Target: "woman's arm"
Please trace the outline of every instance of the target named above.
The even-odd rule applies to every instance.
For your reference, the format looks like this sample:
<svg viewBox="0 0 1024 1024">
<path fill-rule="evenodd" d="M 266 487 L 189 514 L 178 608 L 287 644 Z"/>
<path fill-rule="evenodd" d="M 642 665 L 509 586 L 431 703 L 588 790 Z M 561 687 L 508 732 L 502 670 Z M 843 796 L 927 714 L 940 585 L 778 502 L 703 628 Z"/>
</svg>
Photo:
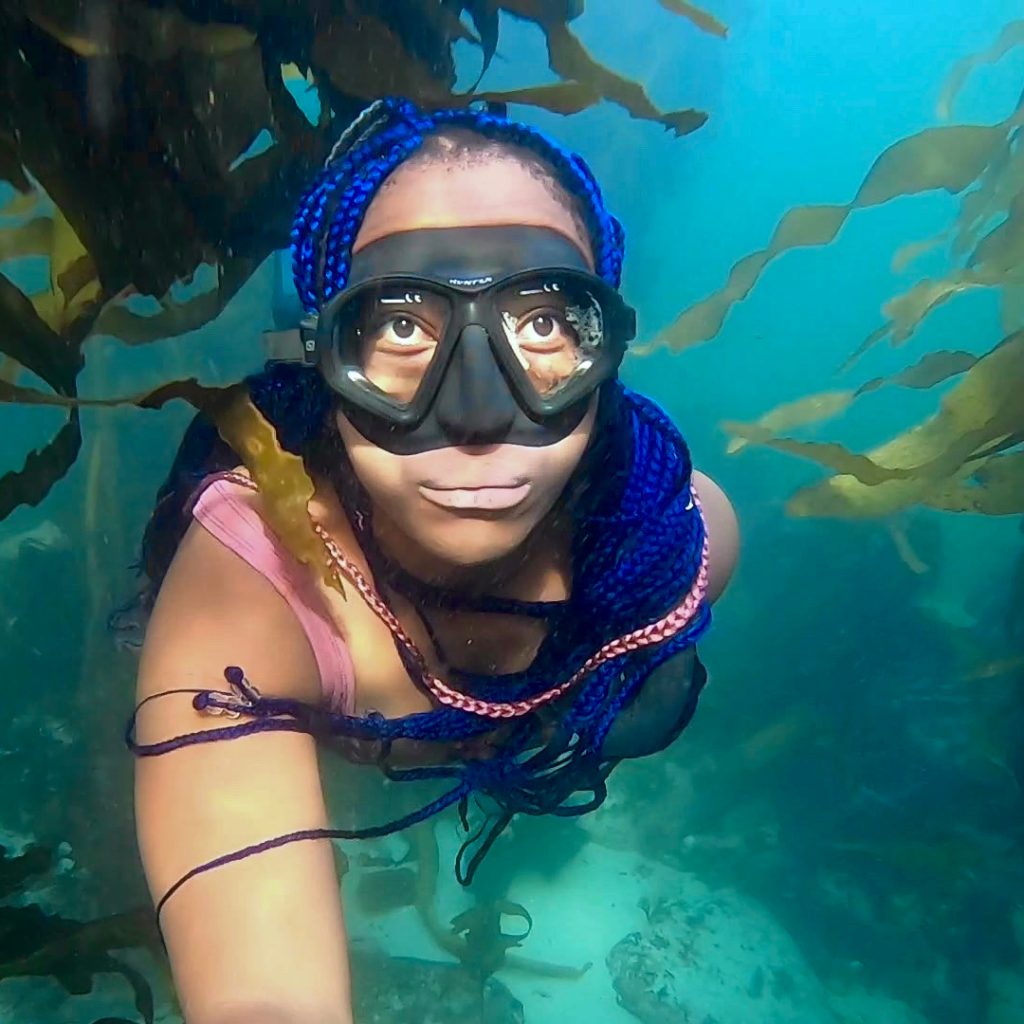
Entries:
<svg viewBox="0 0 1024 1024">
<path fill-rule="evenodd" d="M 318 840 L 297 842 L 217 868 L 189 880 L 166 902 L 161 921 L 186 1024 L 314 1024 L 351 1024 L 349 973 L 341 905 L 331 843 Z M 211 859 L 293 831 L 328 827 L 314 743 L 309 736 L 290 733 L 264 734 L 201 744 L 137 760 L 136 813 L 140 852 L 155 902 L 189 870 Z M 272 585 L 200 526 L 193 523 L 163 584 L 147 633 L 138 679 L 138 700 L 175 688 L 225 689 L 223 668 L 239 664 L 262 693 L 316 701 L 320 694 L 316 661 L 299 623 Z M 152 699 L 140 713 L 137 739 L 143 744 L 236 722 L 195 712 L 189 694 Z"/>
<path fill-rule="evenodd" d="M 707 594 L 708 601 L 712 603 L 718 599 L 727 587 L 736 565 L 739 547 L 739 530 L 737 518 L 731 502 L 718 485 L 703 473 L 694 470 L 693 484 L 701 503 L 707 528 L 709 545 L 709 582 Z"/>
</svg>

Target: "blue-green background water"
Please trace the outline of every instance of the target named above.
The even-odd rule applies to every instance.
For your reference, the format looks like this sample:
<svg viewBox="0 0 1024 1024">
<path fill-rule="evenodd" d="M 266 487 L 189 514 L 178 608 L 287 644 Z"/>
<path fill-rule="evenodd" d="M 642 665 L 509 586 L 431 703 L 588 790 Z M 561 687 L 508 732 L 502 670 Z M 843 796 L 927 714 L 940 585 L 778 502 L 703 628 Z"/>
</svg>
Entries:
<svg viewBox="0 0 1024 1024">
<path fill-rule="evenodd" d="M 881 321 L 880 304 L 943 265 L 937 253 L 894 275 L 888 262 L 899 245 L 936 234 L 956 215 L 956 198 L 931 193 L 853 214 L 835 244 L 780 257 L 727 320 L 720 337 L 684 353 L 628 359 L 625 380 L 663 403 L 684 430 L 700 467 L 720 482 L 736 503 L 743 533 L 741 566 L 702 652 L 713 678 L 694 724 L 668 753 L 615 773 L 611 808 L 588 832 L 523 831 L 513 854 L 497 861 L 510 872 L 532 857 L 571 872 L 569 851 L 601 842 L 761 902 L 831 993 L 877 993 L 906 1006 L 831 1019 L 1001 1023 L 1024 1020 L 1022 820 L 1024 669 L 972 682 L 964 678 L 985 661 L 1024 653 L 1024 640 L 1000 624 L 1024 599 L 1012 573 L 1023 546 L 1020 517 L 1001 519 L 912 511 L 898 519 L 927 572 L 906 565 L 885 523 L 788 519 L 782 504 L 796 488 L 822 475 L 812 464 L 756 448 L 727 457 L 721 419 L 752 420 L 780 402 L 838 385 L 834 370 Z M 783 212 L 798 204 L 848 201 L 880 151 L 936 121 L 936 99 L 953 62 L 988 45 L 1021 8 L 1008 0 L 864 3 L 840 7 L 787 0 L 716 0 L 707 6 L 731 28 L 727 41 L 705 35 L 654 3 L 591 0 L 574 28 L 599 60 L 642 83 L 662 109 L 698 106 L 712 115 L 705 128 L 680 140 L 607 104 L 571 118 L 519 110 L 585 154 L 628 232 L 625 290 L 648 341 L 686 307 L 721 286 L 736 259 L 764 245 Z M 92 917 L 137 903 L 144 895 L 132 841 L 129 759 L 119 737 L 131 700 L 134 660 L 115 650 L 105 627 L 108 612 L 131 595 L 139 535 L 189 413 L 174 407 L 161 413 L 124 410 L 84 413 L 84 457 L 39 509 L 21 509 L 0 527 L 0 690 L 7 713 L 0 727 L 0 823 L 14 845 L 31 837 L 70 844 L 71 856 L 38 899 Z M 270 326 L 270 266 L 256 276 L 217 322 L 185 338 L 129 350 L 108 337 L 89 341 L 83 394 L 125 393 L 198 372 L 209 382 L 226 382 L 259 364 L 258 332 Z M 989 349 L 1001 336 L 995 297 L 979 291 L 935 311 L 905 349 L 874 348 L 853 372 L 854 383 L 898 370 L 932 348 Z M 935 411 L 943 388 L 918 392 L 890 389 L 860 400 L 847 414 L 803 433 L 864 451 Z M 131 1016 L 131 1001 L 112 983 L 89 1004 L 43 982 L 0 982 L 0 1021 L 90 1021 L 108 1012 Z M 1024 48 L 973 74 L 954 108 L 957 122 L 995 123 L 1012 111 L 1024 82 Z M 505 17 L 499 53 L 484 83 L 494 89 L 550 79 L 539 32 Z M 20 465 L 28 448 L 42 446 L 62 419 L 50 410 L 2 408 L 0 471 Z M 731 1015 L 712 1014 L 720 1024 L 765 1023 L 748 978 Z M 580 1004 L 580 1013 L 610 1020 L 621 1011 L 609 986 L 605 1004 Z M 515 988 L 531 1023 L 557 1018 Z M 18 545 L 17 536 L 48 521 L 56 526 L 35 545 Z M 559 932 L 559 918 L 531 905 L 537 931 Z M 460 49 L 463 83 L 475 79 L 480 55 Z M 16 269 L 28 283 L 41 269 L 27 264 Z"/>
</svg>

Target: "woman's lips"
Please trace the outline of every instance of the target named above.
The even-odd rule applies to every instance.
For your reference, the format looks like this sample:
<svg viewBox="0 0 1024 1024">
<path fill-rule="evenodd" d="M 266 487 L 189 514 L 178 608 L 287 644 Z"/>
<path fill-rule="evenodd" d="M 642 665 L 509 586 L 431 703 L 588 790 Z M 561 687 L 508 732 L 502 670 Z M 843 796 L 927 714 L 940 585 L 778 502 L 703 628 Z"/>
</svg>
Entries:
<svg viewBox="0 0 1024 1024">
<path fill-rule="evenodd" d="M 490 511 L 511 509 L 522 502 L 527 496 L 530 490 L 530 482 L 512 484 L 471 487 L 435 487 L 423 484 L 419 486 L 419 492 L 425 499 L 442 508 L 462 510 L 481 510 Z"/>
</svg>

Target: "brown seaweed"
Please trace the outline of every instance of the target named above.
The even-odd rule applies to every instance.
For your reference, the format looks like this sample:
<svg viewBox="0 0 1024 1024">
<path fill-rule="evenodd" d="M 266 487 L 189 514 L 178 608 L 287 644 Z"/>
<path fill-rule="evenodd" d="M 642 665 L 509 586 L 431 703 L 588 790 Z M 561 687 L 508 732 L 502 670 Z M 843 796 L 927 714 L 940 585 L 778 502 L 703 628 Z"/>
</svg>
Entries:
<svg viewBox="0 0 1024 1024">
<path fill-rule="evenodd" d="M 723 38 L 727 38 L 728 30 L 724 23 L 708 12 L 689 3 L 684 0 L 659 0 L 662 6 L 671 12 L 682 16 L 693 22 L 696 26 L 709 33 Z"/>
<path fill-rule="evenodd" d="M 1016 122 L 1012 118 L 995 126 L 957 125 L 933 127 L 893 144 L 875 161 L 850 204 L 806 206 L 788 211 L 779 223 L 766 248 L 743 258 L 733 266 L 724 288 L 686 310 L 647 347 L 666 346 L 678 352 L 713 338 L 721 329 L 732 306 L 749 295 L 766 266 L 779 255 L 796 248 L 825 246 L 835 239 L 849 215 L 856 210 L 884 204 L 897 197 L 941 190 L 957 195 L 978 179 Z"/>
<path fill-rule="evenodd" d="M 699 129 L 707 121 L 707 113 L 693 109 L 662 113 L 657 109 L 641 86 L 602 66 L 592 58 L 578 38 L 562 23 L 543 25 L 547 41 L 551 69 L 563 78 L 580 82 L 590 87 L 599 95 L 624 108 L 634 117 L 655 121 L 662 124 L 679 137 Z"/>
<path fill-rule="evenodd" d="M 113 951 L 145 947 L 155 953 L 161 948 L 152 912 L 144 909 L 90 922 L 84 922 L 48 914 L 33 904 L 22 907 L 0 907 L 0 931 L 4 935 L 0 945 L 0 982 L 17 977 L 54 977 L 70 995 L 86 995 L 91 993 L 96 975 L 114 973 L 123 976 L 133 990 L 136 1008 L 146 1024 L 153 1024 L 156 1015 L 151 985 L 138 970 L 113 955 Z"/>
<path fill-rule="evenodd" d="M 766 248 L 735 263 L 725 287 L 687 310 L 647 347 L 666 345 L 679 350 L 709 339 L 719 332 L 732 306 L 750 293 L 768 262 L 792 248 L 831 244 L 851 212 L 903 196 L 938 190 L 962 195 L 958 214 L 945 229 L 928 240 L 903 246 L 892 259 L 894 270 L 904 270 L 920 253 L 944 246 L 952 265 L 941 277 L 921 280 L 883 304 L 884 322 L 866 338 L 840 368 L 847 372 L 870 347 L 887 338 L 895 347 L 908 341 L 936 309 L 973 289 L 998 289 L 1005 338 L 981 357 L 958 349 L 928 352 L 905 370 L 846 389 L 826 391 L 779 405 L 751 424 L 724 421 L 731 453 L 755 444 L 815 462 L 835 474 L 792 495 L 786 507 L 793 516 L 883 517 L 915 504 L 951 511 L 1003 516 L 1024 513 L 1024 320 L 1024 98 L 1013 115 L 995 126 L 949 125 L 930 128 L 893 144 L 875 161 L 849 205 L 800 207 L 785 213 Z M 784 433 L 845 412 L 864 396 L 890 385 L 927 390 L 959 377 L 933 416 L 862 455 L 834 442 L 780 436 Z M 1023 40 L 1021 22 L 1014 22 L 987 53 L 965 60 L 955 74 L 950 97 L 959 88 L 961 71 L 996 59 Z"/>
<path fill-rule="evenodd" d="M 123 976 L 133 990 L 136 1008 L 145 1024 L 153 1024 L 156 1016 L 151 985 L 138 970 L 113 955 L 118 950 L 147 949 L 162 963 L 163 952 L 153 913 L 147 908 L 114 915 L 97 921 L 83 922 L 47 913 L 36 904 L 21 906 L 0 905 L 0 982 L 17 977 L 54 977 L 71 996 L 91 993 L 96 975 L 114 973 Z M 16 895 L 28 880 L 44 874 L 53 866 L 54 854 L 48 847 L 32 844 L 16 857 L 0 846 L 0 901 Z"/>
<path fill-rule="evenodd" d="M 751 424 L 727 420 L 720 427 L 732 436 L 727 449 L 730 454 L 737 453 L 749 444 L 764 444 L 777 438 L 779 433 L 827 419 L 846 411 L 859 396 L 890 386 L 898 386 L 916 389 L 929 389 L 937 384 L 967 372 L 978 362 L 978 357 L 966 352 L 945 350 L 926 354 L 915 364 L 890 376 L 873 378 L 855 389 L 817 393 L 777 406 Z"/>
<path fill-rule="evenodd" d="M 340 130 L 367 100 L 397 91 L 426 106 L 461 105 L 480 98 L 535 105 L 563 114 L 575 113 L 607 98 L 682 135 L 704 123 L 703 112 L 660 112 L 641 87 L 595 61 L 567 26 L 583 9 L 579 0 L 473 0 L 440 4 L 433 0 L 364 0 L 356 6 L 320 2 L 298 6 L 286 0 L 211 0 L 201 11 L 189 0 L 152 4 L 137 0 L 114 0 L 99 7 L 84 0 L 0 0 L 0 175 L 16 192 L 0 209 L 0 264 L 30 256 L 49 258 L 50 288 L 29 298 L 0 272 L 0 382 L 15 385 L 21 366 L 35 372 L 57 395 L 73 399 L 86 339 L 100 332 L 134 346 L 192 331 L 215 318 L 270 253 L 288 244 L 290 212 Z M 500 10 L 537 24 L 546 35 L 550 63 L 561 82 L 497 91 L 455 93 L 454 44 L 467 39 L 483 49 L 482 77 L 497 52 Z M 0 479 L 0 512 L 40 501 L 77 455 L 77 420 L 73 419 L 21 472 Z M 205 266 L 216 268 L 217 287 L 180 302 L 171 289 Z M 310 123 L 285 83 L 298 74 L 319 94 L 321 114 Z M 715 36 L 725 34 L 719 21 L 688 3 L 666 5 Z M 158 313 L 142 316 L 131 302 L 134 295 L 157 298 Z M 254 156 L 248 150 L 263 131 L 272 143 Z M 465 11 L 476 34 L 460 18 Z"/>
<path fill-rule="evenodd" d="M 951 116 L 953 104 L 960 91 L 973 71 L 983 64 L 992 64 L 998 62 L 1015 47 L 1024 45 L 1024 18 L 1009 23 L 1003 28 L 995 42 L 986 50 L 967 56 L 956 63 L 948 75 L 937 104 L 937 111 L 940 118 L 947 119 Z"/>
</svg>

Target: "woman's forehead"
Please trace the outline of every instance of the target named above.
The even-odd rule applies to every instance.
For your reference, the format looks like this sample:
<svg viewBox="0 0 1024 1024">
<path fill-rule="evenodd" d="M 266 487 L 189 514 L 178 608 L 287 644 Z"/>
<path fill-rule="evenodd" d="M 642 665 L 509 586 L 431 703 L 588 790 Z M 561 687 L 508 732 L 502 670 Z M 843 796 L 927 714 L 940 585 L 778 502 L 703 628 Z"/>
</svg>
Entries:
<svg viewBox="0 0 1024 1024">
<path fill-rule="evenodd" d="M 592 248 L 571 213 L 555 196 L 547 184 L 513 159 L 497 157 L 468 163 L 416 162 L 398 168 L 371 202 L 353 247 L 353 253 L 388 235 L 428 228 L 524 225 L 548 228 L 564 235 L 577 246 L 593 267 Z"/>
</svg>

